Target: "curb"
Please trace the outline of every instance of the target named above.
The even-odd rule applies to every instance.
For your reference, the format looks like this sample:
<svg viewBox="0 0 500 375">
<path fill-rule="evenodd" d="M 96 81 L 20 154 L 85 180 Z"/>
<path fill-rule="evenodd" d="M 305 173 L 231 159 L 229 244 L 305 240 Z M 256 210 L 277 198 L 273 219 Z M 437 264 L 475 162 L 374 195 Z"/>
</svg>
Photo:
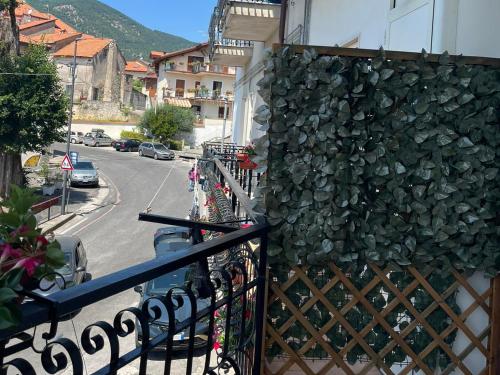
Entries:
<svg viewBox="0 0 500 375">
<path fill-rule="evenodd" d="M 46 234 L 54 231 L 67 223 L 75 217 L 76 217 L 76 213 L 66 214 L 68 215 L 59 216 L 54 219 L 39 226 L 42 230 L 42 234 Z M 49 226 L 45 227 L 45 224 L 50 224 Z"/>
</svg>

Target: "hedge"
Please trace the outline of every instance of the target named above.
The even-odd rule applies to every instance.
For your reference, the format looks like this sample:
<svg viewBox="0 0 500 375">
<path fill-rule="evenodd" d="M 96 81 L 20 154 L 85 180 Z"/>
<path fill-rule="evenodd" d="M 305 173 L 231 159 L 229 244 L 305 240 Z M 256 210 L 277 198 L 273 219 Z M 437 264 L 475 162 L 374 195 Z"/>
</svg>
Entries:
<svg viewBox="0 0 500 375">
<path fill-rule="evenodd" d="M 123 130 L 120 134 L 120 138 L 125 139 L 136 139 L 141 141 L 145 141 L 150 140 L 150 139 L 141 133 L 135 132 L 136 131 L 132 131 Z"/>
</svg>

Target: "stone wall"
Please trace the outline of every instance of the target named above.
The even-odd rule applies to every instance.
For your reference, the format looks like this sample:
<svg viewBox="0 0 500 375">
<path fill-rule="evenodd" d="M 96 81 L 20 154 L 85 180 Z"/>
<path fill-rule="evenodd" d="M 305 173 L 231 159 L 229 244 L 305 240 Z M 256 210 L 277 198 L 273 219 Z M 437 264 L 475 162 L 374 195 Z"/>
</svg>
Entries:
<svg viewBox="0 0 500 375">
<path fill-rule="evenodd" d="M 85 101 L 81 103 L 75 104 L 73 108 L 73 119 L 77 120 L 94 121 L 110 121 L 125 122 L 129 120 L 128 112 L 123 112 L 120 103 L 115 102 L 89 101 Z"/>
</svg>

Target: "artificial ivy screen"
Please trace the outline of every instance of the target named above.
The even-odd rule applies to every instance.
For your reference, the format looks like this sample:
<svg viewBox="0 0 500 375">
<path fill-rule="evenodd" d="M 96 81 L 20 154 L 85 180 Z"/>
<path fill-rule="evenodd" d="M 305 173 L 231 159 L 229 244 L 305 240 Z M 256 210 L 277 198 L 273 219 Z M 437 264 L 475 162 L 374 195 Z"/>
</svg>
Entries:
<svg viewBox="0 0 500 375">
<path fill-rule="evenodd" d="M 268 172 L 261 181 L 261 196 L 255 199 L 257 207 L 264 208 L 271 227 L 269 252 L 272 274 L 279 285 L 286 283 L 290 276 L 290 266 L 300 265 L 318 288 L 322 288 L 322 279 L 332 277 L 326 264 L 331 261 L 348 272 L 353 283 L 362 288 L 374 277 L 367 264 L 392 265 L 396 271 L 387 276 L 401 290 L 414 279 L 404 268 L 411 265 L 431 275 L 427 280 L 439 294 L 452 285 L 453 279 L 448 272 L 432 273 L 432 270 L 484 271 L 490 277 L 500 269 L 500 193 L 498 172 L 500 165 L 500 70 L 491 67 L 451 63 L 445 53 L 437 63 L 427 62 L 425 53 L 416 61 L 387 60 L 381 50 L 379 58 L 320 56 L 313 48 L 297 55 L 286 46 L 272 55 L 266 62 L 265 76 L 259 84 L 261 97 L 269 104 L 258 109 L 255 119 L 268 134 L 255 142 L 257 155 L 251 159 Z M 312 336 L 296 321 L 282 336 L 283 341 L 298 351 Z M 285 291 L 285 296 L 299 308 L 311 297 L 311 290 L 300 281 Z M 268 320 L 277 328 L 291 317 L 291 312 L 277 299 L 269 305 Z M 385 320 L 400 333 L 414 317 L 404 306 L 400 305 Z M 332 314 L 319 302 L 307 312 L 307 320 L 319 331 Z M 433 341 L 421 326 L 404 339 L 418 354 Z M 395 297 L 381 285 L 365 296 L 379 312 Z M 326 335 L 328 341 L 337 352 L 352 338 L 338 323 Z M 357 305 L 344 318 L 359 332 L 373 317 Z M 431 368 L 446 368 L 451 359 L 440 349 L 434 349 L 422 359 Z M 365 339 L 376 353 L 391 339 L 378 325 Z M 439 309 L 427 317 L 427 321 L 439 334 L 449 329 L 450 319 Z M 420 286 L 410 297 L 418 312 L 427 309 L 434 299 Z M 349 292 L 339 284 L 326 295 L 330 302 L 340 309 L 349 299 Z M 405 360 L 406 354 L 397 346 L 383 358 L 388 365 Z M 365 351 L 358 344 L 345 356 L 351 364 L 366 357 Z M 320 345 L 314 345 L 304 356 L 314 358 L 328 356 Z M 459 310 L 453 293 L 445 301 L 457 314 Z M 284 352 L 276 342 L 267 353 L 273 356 Z M 457 333 L 454 329 L 445 341 L 451 345 Z"/>
<path fill-rule="evenodd" d="M 348 57 L 320 56 L 312 49 L 296 55 L 284 48 L 268 59 L 264 78 L 260 83 L 262 96 L 271 106 L 259 108 L 255 121 L 269 127 L 267 141 L 261 140 L 260 145 L 269 147 L 266 205 L 268 219 L 271 226 L 271 262 L 295 264 L 319 264 L 325 261 L 362 265 L 368 262 L 447 269 L 452 266 L 459 270 L 481 270 L 492 276 L 500 269 L 500 192 L 498 172 L 500 164 L 500 70 L 478 65 L 451 64 L 445 53 L 437 64 L 426 62 L 424 53 L 418 61 L 389 61 L 382 56 L 372 59 Z"/>
</svg>

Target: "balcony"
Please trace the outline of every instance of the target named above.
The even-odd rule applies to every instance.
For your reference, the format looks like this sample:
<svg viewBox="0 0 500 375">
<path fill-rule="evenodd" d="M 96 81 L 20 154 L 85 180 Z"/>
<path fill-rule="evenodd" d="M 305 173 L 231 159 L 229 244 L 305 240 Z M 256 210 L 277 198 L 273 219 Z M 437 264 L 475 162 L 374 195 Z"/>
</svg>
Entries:
<svg viewBox="0 0 500 375">
<path fill-rule="evenodd" d="M 139 214 L 139 221 L 184 227 L 192 240 L 192 246 L 109 275 L 44 296 L 27 291 L 22 293 L 33 300 L 21 305 L 22 321 L 15 329 L 0 330 L 0 361 L 2 373 L 19 373 L 27 375 L 42 373 L 63 373 L 84 374 L 89 364 L 98 369 L 94 374 L 115 374 L 121 370 L 130 371 L 129 364 L 137 364 L 137 374 L 168 373 L 173 369 L 189 374 L 198 373 L 193 367 L 193 356 L 205 355 L 203 374 L 221 373 L 230 368 L 236 373 L 257 375 L 261 373 L 266 279 L 267 225 L 255 222 L 251 228 L 241 229 L 236 225 L 226 225 L 145 214 Z M 108 298 L 133 289 L 144 294 L 139 285 L 187 267 L 193 267 L 193 283 L 171 288 L 162 295 L 153 295 L 139 308 L 113 305 Z M 66 337 L 61 334 L 62 326 L 69 316 L 75 316 L 81 309 L 92 305 L 97 309 L 109 309 L 116 314 L 112 321 L 83 322 L 82 328 L 76 325 L 75 336 Z M 218 350 L 214 350 L 215 331 L 227 338 Z M 188 361 L 174 361 L 181 341 L 186 350 L 182 354 Z M 211 231 L 211 239 L 203 243 L 203 231 Z M 178 319 L 180 310 L 191 312 L 187 318 Z M 249 242 L 260 242 L 259 251 L 254 251 Z M 244 318 L 251 315 L 254 324 L 248 325 Z M 201 325 L 207 330 L 204 335 L 198 334 Z M 81 335 L 76 335 L 76 329 L 83 329 Z M 220 319 L 220 311 L 227 314 Z"/>
<path fill-rule="evenodd" d="M 218 6 L 215 8 L 213 20 L 211 23 L 209 34 L 214 35 L 219 33 L 223 39 L 254 41 L 266 41 L 274 34 L 279 27 L 281 10 L 281 0 L 242 0 L 238 1 L 226 0 L 219 0 Z"/>
<path fill-rule="evenodd" d="M 211 47 L 211 61 L 217 64 L 223 64 L 238 67 L 245 66 L 250 60 L 253 54 L 253 42 L 244 40 L 220 39 L 218 40 L 214 40 L 214 43 Z"/>
</svg>

